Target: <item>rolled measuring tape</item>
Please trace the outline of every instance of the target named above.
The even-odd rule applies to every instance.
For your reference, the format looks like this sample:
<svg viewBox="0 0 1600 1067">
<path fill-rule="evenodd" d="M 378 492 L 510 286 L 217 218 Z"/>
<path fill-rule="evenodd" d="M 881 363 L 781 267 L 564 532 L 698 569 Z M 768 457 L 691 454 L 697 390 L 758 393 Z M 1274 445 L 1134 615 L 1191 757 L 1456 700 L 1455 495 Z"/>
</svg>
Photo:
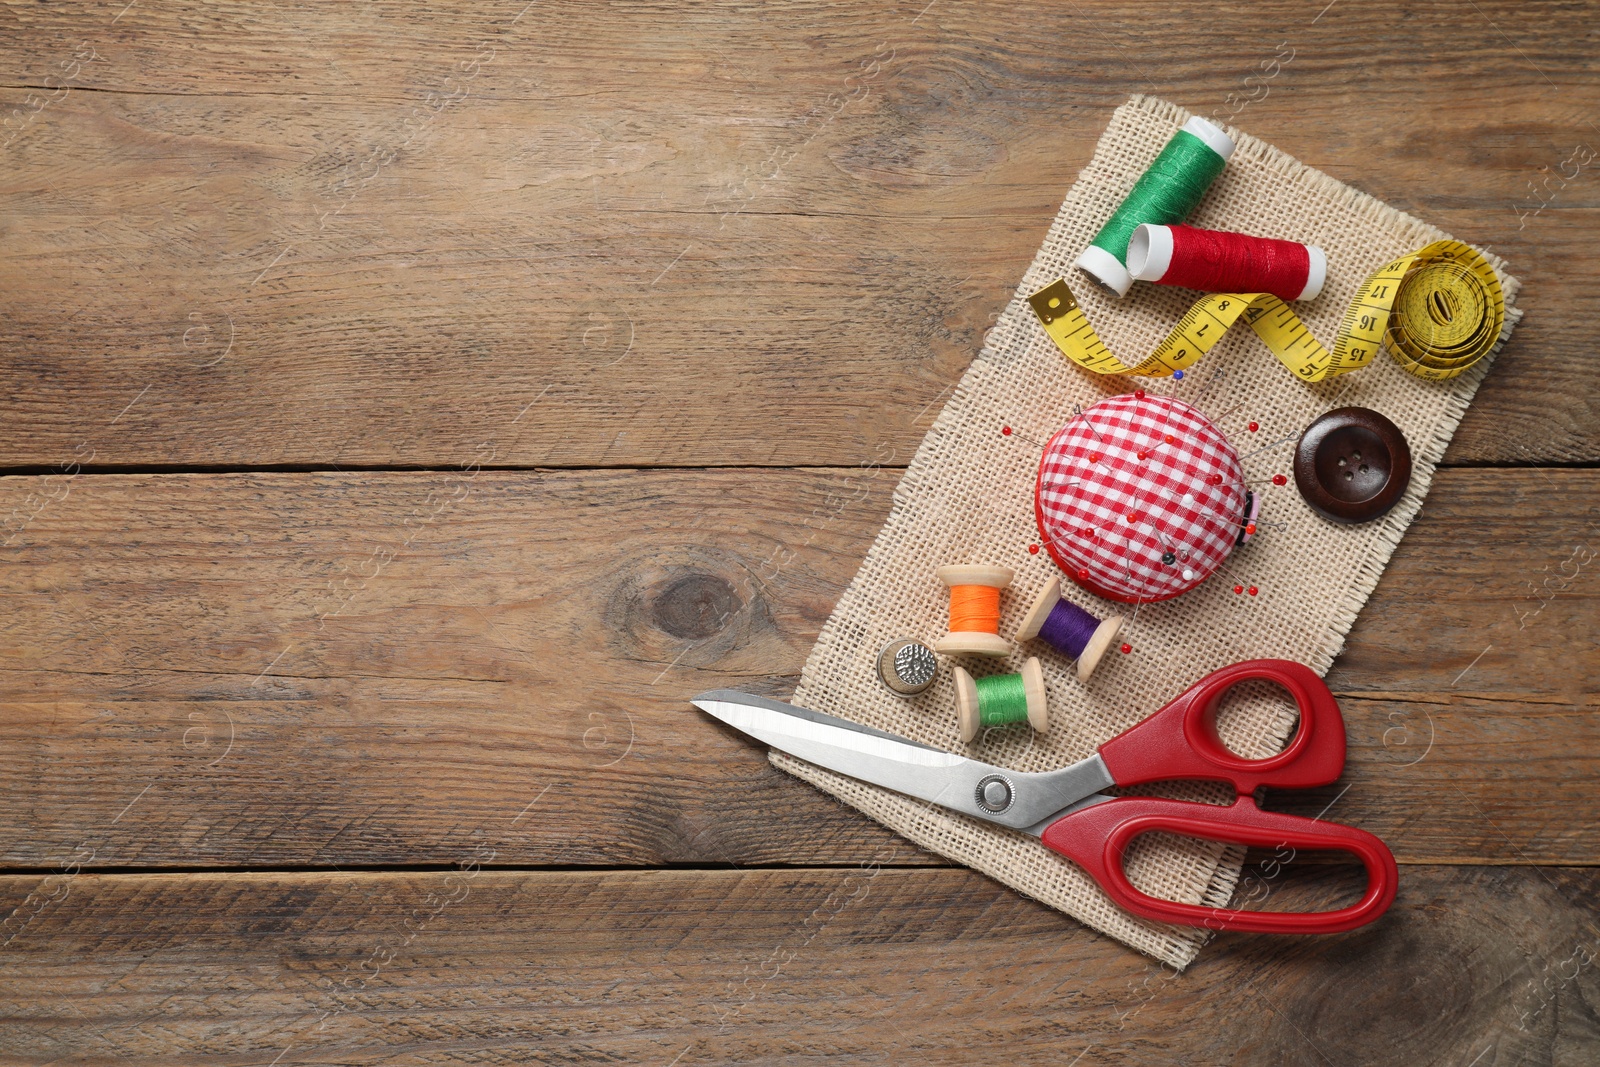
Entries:
<svg viewBox="0 0 1600 1067">
<path fill-rule="evenodd" d="M 1208 294 L 1192 305 L 1169 335 L 1143 360 L 1130 366 L 1113 355 L 1096 334 L 1064 280 L 1055 281 L 1027 298 L 1052 341 L 1070 360 L 1096 373 L 1164 377 L 1195 365 L 1241 317 L 1284 365 L 1303 381 L 1317 382 L 1367 366 L 1382 346 L 1410 375 L 1437 382 L 1459 375 L 1493 350 L 1505 323 L 1505 298 L 1497 275 L 1482 254 L 1460 241 L 1442 240 L 1386 264 L 1365 278 L 1345 314 L 1331 350 L 1323 347 L 1281 298 L 1266 293 Z"/>
</svg>

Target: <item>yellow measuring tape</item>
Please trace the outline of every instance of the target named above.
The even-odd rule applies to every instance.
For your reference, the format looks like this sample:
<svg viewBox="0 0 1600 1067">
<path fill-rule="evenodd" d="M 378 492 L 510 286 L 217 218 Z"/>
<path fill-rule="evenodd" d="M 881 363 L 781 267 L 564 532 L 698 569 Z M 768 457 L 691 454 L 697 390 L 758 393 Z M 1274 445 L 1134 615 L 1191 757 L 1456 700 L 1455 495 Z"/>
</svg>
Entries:
<svg viewBox="0 0 1600 1067">
<path fill-rule="evenodd" d="M 1051 338 L 1066 356 L 1094 373 L 1168 376 L 1196 364 L 1241 317 L 1284 365 L 1303 381 L 1316 382 L 1366 366 L 1384 346 L 1404 370 L 1422 379 L 1440 381 L 1462 373 L 1490 351 L 1501 334 L 1506 311 L 1498 275 L 1479 252 L 1462 243 L 1445 239 L 1389 263 L 1366 278 L 1346 312 L 1331 350 L 1324 348 L 1282 300 L 1270 294 L 1208 294 L 1195 303 L 1149 357 L 1131 367 L 1117 359 L 1096 334 L 1064 280 L 1056 280 L 1027 299 Z"/>
</svg>

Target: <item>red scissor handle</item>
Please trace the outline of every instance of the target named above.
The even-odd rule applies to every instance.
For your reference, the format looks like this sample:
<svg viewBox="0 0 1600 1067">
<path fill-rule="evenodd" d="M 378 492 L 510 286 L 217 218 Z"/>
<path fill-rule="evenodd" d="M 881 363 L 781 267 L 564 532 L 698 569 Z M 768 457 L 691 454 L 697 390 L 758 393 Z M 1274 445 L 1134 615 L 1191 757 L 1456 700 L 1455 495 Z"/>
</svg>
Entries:
<svg viewBox="0 0 1600 1067">
<path fill-rule="evenodd" d="M 1122 909 L 1155 921 L 1217 929 L 1275 933 L 1334 934 L 1366 924 L 1383 914 L 1395 898 L 1398 876 L 1395 860 L 1383 842 L 1373 835 L 1351 827 L 1288 814 L 1260 810 L 1249 797 L 1241 796 L 1229 807 L 1149 797 L 1121 797 L 1077 810 L 1045 828 L 1043 842 L 1083 867 Z M 1128 880 L 1122 862 L 1131 839 L 1147 832 L 1165 832 L 1262 848 L 1343 851 L 1357 855 L 1366 869 L 1368 884 L 1363 898 L 1353 906 L 1326 912 L 1269 912 L 1220 908 L 1169 901 L 1141 893 Z"/>
<path fill-rule="evenodd" d="M 1345 730 L 1338 706 L 1323 680 L 1304 665 L 1288 660 L 1261 659 L 1238 663 L 1209 674 L 1151 716 L 1100 746 L 1099 754 L 1118 786 L 1125 786 L 1164 780 L 1199 779 L 1229 781 L 1239 794 L 1252 794 L 1260 786 L 1298 790 L 1330 784 L 1339 778 L 1345 761 Z M 1263 760 L 1245 759 L 1228 750 L 1217 735 L 1215 715 L 1219 700 L 1229 689 L 1250 679 L 1276 682 L 1287 690 L 1299 708 L 1299 727 L 1292 741 L 1279 753 Z"/>
</svg>

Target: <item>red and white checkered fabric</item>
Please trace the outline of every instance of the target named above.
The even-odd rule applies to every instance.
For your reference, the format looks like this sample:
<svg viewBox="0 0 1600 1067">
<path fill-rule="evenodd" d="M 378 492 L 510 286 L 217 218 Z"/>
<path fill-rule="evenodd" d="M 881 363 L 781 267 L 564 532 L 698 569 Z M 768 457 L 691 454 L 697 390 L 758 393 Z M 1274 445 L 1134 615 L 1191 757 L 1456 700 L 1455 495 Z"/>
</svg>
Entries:
<svg viewBox="0 0 1600 1067">
<path fill-rule="evenodd" d="M 1036 493 L 1036 513 L 1044 545 L 1064 572 L 1086 590 L 1105 598 L 1132 603 L 1170 599 L 1203 582 L 1231 554 L 1246 519 L 1246 493 L 1237 452 L 1212 422 L 1189 404 L 1170 398 L 1140 393 L 1109 397 L 1078 414 L 1049 442 L 1042 458 Z"/>
</svg>

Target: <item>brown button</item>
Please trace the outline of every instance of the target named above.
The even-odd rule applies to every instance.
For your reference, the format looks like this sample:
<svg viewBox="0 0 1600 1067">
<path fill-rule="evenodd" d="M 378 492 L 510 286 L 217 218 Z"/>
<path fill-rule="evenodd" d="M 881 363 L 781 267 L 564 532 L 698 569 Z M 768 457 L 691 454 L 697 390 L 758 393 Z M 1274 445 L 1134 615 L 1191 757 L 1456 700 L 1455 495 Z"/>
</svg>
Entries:
<svg viewBox="0 0 1600 1067">
<path fill-rule="evenodd" d="M 1382 414 L 1366 408 L 1346 407 L 1325 413 L 1305 430 L 1298 444 L 1294 461 L 1294 475 L 1299 492 L 1311 508 L 1332 521 L 1351 524 L 1365 522 L 1385 514 L 1396 504 L 1409 484 L 1412 466 L 1409 445 L 1399 428 Z"/>
</svg>

